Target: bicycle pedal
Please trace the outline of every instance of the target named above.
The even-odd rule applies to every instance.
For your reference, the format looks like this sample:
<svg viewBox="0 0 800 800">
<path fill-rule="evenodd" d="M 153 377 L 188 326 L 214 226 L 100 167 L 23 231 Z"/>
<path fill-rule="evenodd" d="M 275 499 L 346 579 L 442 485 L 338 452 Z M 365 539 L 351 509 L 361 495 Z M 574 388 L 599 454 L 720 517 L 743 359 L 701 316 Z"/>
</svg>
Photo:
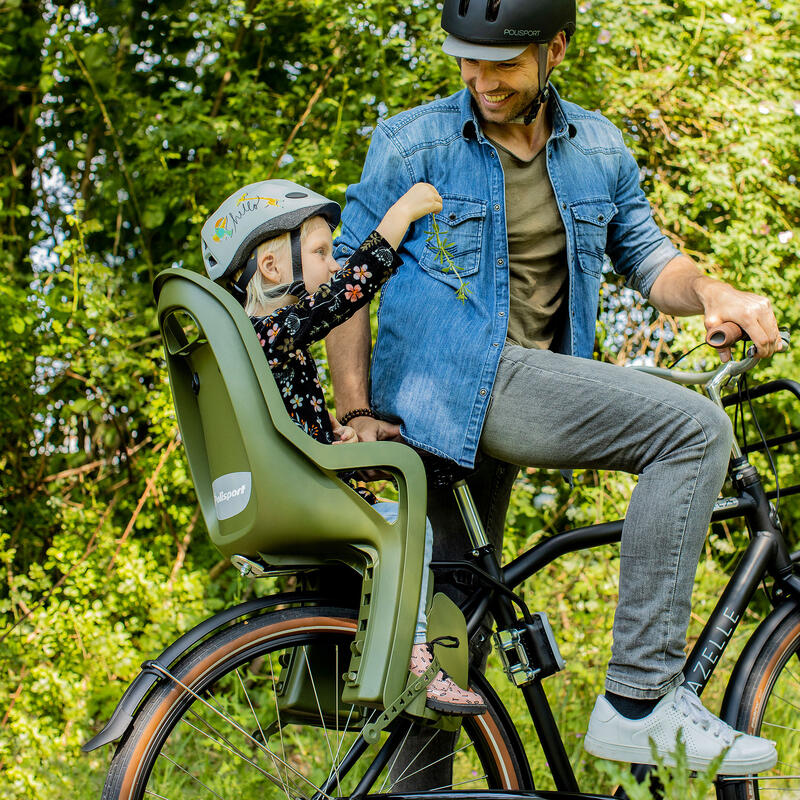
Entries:
<svg viewBox="0 0 800 800">
<path fill-rule="evenodd" d="M 493 638 L 503 663 L 503 669 L 510 681 L 517 687 L 525 686 L 536 680 L 540 680 L 561 670 L 565 664 L 546 614 L 542 612 L 535 612 L 530 623 L 520 620 L 516 626 L 501 630 L 494 634 Z"/>
</svg>

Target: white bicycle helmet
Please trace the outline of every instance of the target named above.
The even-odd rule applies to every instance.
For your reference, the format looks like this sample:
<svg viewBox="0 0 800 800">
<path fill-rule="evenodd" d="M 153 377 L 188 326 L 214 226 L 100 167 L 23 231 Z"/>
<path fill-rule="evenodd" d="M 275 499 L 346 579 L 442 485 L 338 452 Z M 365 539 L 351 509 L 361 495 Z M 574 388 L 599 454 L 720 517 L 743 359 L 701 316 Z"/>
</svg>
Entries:
<svg viewBox="0 0 800 800">
<path fill-rule="evenodd" d="M 260 242 L 288 232 L 291 238 L 292 272 L 294 281 L 302 281 L 302 269 L 299 230 L 304 221 L 315 216 L 323 216 L 333 230 L 338 224 L 342 213 L 339 204 L 305 187 L 284 179 L 272 179 L 246 185 L 227 198 L 204 224 L 201 233 L 203 260 L 209 277 L 217 282 L 229 277 L 228 288 L 240 303 L 244 304 L 247 296 L 246 288 L 257 268 L 255 249 Z M 244 267 L 243 274 L 234 282 L 232 276 Z"/>
</svg>

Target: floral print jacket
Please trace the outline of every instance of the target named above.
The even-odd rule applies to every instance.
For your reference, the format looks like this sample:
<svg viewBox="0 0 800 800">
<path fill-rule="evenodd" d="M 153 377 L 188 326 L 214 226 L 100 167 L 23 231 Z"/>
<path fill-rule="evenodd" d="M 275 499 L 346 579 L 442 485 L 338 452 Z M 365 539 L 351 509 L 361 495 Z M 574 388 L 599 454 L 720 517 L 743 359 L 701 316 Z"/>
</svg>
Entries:
<svg viewBox="0 0 800 800">
<path fill-rule="evenodd" d="M 378 232 L 373 231 L 339 271 L 313 294 L 309 294 L 300 280 L 290 287 L 290 293 L 299 298 L 296 303 L 281 308 L 266 316 L 251 319 L 290 416 L 305 432 L 320 442 L 330 444 L 335 441 L 315 363 L 308 350 L 312 343 L 319 340 L 369 302 L 402 262 L 393 249 Z"/>
</svg>

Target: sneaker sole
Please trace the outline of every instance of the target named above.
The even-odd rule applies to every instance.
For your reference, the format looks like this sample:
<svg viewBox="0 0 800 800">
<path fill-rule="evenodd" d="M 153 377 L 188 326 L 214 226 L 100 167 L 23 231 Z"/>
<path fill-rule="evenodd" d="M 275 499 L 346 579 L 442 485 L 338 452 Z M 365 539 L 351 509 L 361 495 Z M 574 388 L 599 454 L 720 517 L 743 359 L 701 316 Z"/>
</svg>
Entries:
<svg viewBox="0 0 800 800">
<path fill-rule="evenodd" d="M 449 716 L 476 716 L 481 715 L 486 712 L 487 708 L 484 704 L 474 704 L 470 705 L 449 703 L 430 699 L 426 700 L 426 706 L 442 714 Z"/>
<path fill-rule="evenodd" d="M 587 734 L 584 740 L 584 748 L 590 755 L 609 760 L 629 763 L 654 764 L 650 748 L 646 748 L 638 746 L 622 746 L 599 740 Z M 717 774 L 734 776 L 755 774 L 771 768 L 777 763 L 777 753 L 774 749 L 769 755 L 765 755 L 750 762 L 732 762 L 723 760 Z M 688 766 L 694 771 L 703 771 L 709 766 L 711 760 L 687 758 Z M 666 753 L 663 758 L 666 763 L 674 767 L 674 760 Z"/>
</svg>

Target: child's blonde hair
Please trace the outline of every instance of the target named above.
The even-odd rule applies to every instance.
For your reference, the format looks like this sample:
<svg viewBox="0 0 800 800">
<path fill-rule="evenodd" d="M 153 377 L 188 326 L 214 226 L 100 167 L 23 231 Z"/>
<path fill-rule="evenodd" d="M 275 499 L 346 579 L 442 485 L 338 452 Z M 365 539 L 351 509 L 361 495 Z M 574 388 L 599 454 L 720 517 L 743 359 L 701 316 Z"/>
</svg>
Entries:
<svg viewBox="0 0 800 800">
<path fill-rule="evenodd" d="M 270 313 L 274 310 L 295 301 L 288 291 L 292 283 L 271 283 L 265 279 L 260 270 L 256 270 L 247 286 L 247 298 L 245 304 L 245 311 L 248 316 L 256 316 L 260 313 Z M 255 248 L 255 256 L 258 261 L 267 253 L 272 253 L 277 263 L 286 260 L 291 264 L 291 253 L 290 234 L 287 232 L 261 242 Z M 315 217 L 311 217 L 303 222 L 300 228 L 300 240 L 302 244 L 307 237 L 310 224 Z M 238 280 L 244 269 L 235 272 L 234 280 Z"/>
</svg>

